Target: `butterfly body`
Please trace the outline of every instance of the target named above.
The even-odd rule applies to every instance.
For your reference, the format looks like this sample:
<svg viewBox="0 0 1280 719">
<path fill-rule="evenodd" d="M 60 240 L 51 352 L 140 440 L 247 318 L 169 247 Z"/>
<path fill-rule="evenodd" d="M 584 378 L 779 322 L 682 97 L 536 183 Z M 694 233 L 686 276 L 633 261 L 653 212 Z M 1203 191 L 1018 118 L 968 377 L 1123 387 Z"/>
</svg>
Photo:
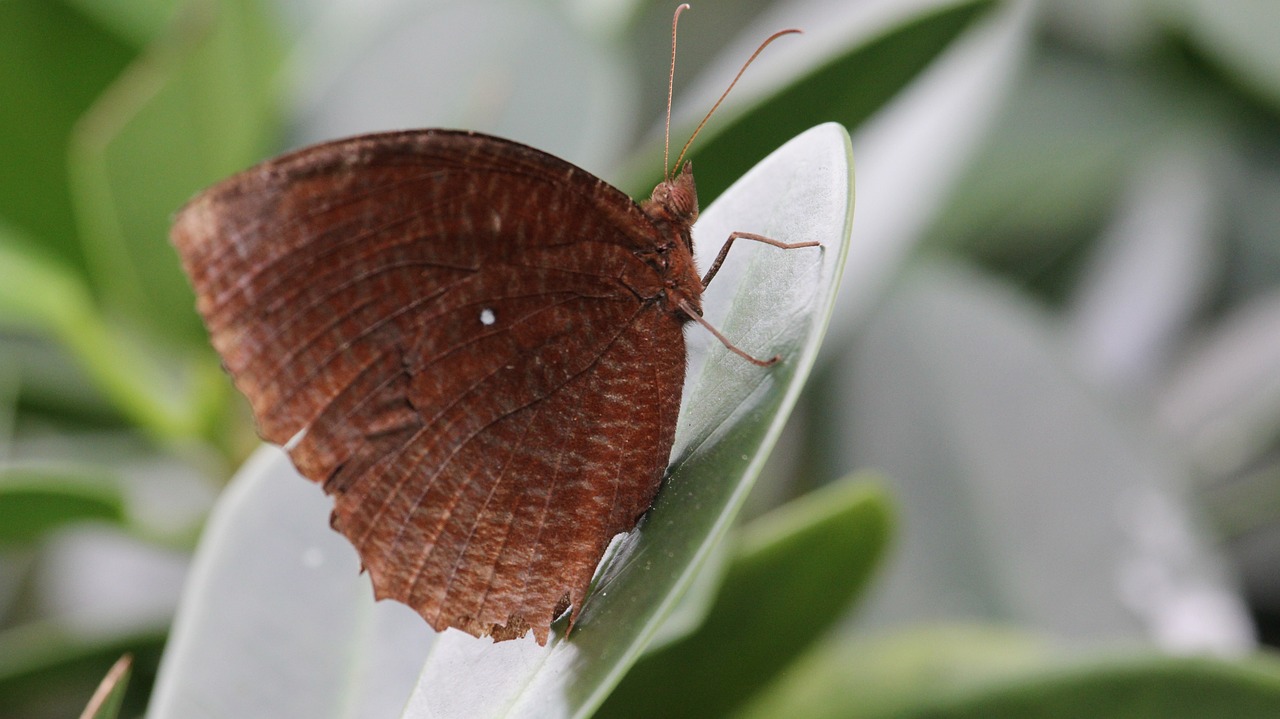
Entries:
<svg viewBox="0 0 1280 719">
<path fill-rule="evenodd" d="M 552 620 L 570 606 L 576 617 L 601 554 L 614 534 L 632 529 L 657 493 L 672 445 L 685 371 L 684 326 L 700 308 L 702 284 L 693 261 L 691 227 L 698 214 L 693 178 L 688 166 L 641 204 L 578 167 L 523 145 L 475 133 L 423 130 L 356 137 L 303 149 L 241 173 L 200 194 L 179 213 L 172 234 L 216 349 L 251 405 L 262 437 L 287 447 L 297 468 L 335 498 L 332 525 L 352 541 L 379 597 L 394 598 L 416 609 L 433 626 L 506 639 L 532 632 L 544 644 Z"/>
</svg>

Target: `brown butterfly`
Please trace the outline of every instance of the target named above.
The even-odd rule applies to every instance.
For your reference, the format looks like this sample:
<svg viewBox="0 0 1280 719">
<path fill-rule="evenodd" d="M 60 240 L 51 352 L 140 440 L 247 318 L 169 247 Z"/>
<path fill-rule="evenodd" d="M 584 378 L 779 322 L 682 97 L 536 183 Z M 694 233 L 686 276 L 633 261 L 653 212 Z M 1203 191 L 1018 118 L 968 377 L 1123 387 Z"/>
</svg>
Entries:
<svg viewBox="0 0 1280 719">
<path fill-rule="evenodd" d="M 213 343 L 253 410 L 262 438 L 285 446 L 298 470 L 335 498 L 331 524 L 354 544 L 379 598 L 394 598 L 417 610 L 436 631 L 449 627 L 500 640 L 533 634 L 544 645 L 553 620 L 571 606 L 570 625 L 580 609 L 596 566 L 612 536 L 633 528 L 658 491 L 673 441 L 686 365 L 683 326 L 701 319 L 700 296 L 736 236 L 798 248 L 751 234 L 734 233 L 705 278 L 696 273 L 690 232 L 699 211 L 691 165 L 671 174 L 639 205 L 611 185 L 564 161 L 515 142 L 471 132 L 430 129 L 359 136 L 313 146 L 260 164 L 202 192 L 181 210 L 171 232 Z"/>
</svg>

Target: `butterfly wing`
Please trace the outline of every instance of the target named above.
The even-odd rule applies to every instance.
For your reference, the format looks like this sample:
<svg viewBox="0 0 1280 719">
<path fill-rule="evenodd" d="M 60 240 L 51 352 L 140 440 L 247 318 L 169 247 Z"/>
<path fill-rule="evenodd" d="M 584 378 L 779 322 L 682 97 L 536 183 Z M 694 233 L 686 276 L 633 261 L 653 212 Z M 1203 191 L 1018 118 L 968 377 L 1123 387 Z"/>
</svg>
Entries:
<svg viewBox="0 0 1280 719">
<path fill-rule="evenodd" d="M 426 130 L 358 137 L 314 147 L 260 165 L 205 191 L 180 212 L 172 233 L 213 342 L 237 385 L 250 400 L 263 438 L 287 446 L 297 468 L 336 498 L 332 524 L 353 542 L 378 594 L 413 606 L 438 631 L 450 626 L 478 635 L 512 638 L 531 630 L 545 644 L 551 620 L 570 605 L 579 610 L 596 565 L 612 535 L 632 528 L 656 493 L 672 442 L 686 362 L 681 320 L 659 305 L 663 277 L 637 256 L 662 241 L 652 223 L 626 195 L 576 167 L 526 146 L 472 133 Z"/>
</svg>

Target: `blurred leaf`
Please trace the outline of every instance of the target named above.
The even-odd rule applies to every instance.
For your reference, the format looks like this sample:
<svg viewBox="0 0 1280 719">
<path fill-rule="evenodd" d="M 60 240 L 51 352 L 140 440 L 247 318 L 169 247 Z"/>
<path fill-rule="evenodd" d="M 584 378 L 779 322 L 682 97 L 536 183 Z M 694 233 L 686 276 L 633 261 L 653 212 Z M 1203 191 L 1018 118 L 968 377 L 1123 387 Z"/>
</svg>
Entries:
<svg viewBox="0 0 1280 719">
<path fill-rule="evenodd" d="M 1201 487 L 1208 490 L 1202 496 L 1221 533 L 1236 539 L 1280 519 L 1280 485 L 1275 481 L 1273 449 L 1280 434 L 1280 292 L 1274 291 L 1234 307 L 1185 351 L 1168 374 L 1155 411 L 1155 419 L 1196 464 L 1203 477 Z"/>
<path fill-rule="evenodd" d="M 11 359 L 11 354 L 8 350 L 7 343 L 0 343 L 0 461 L 6 460 L 9 455 L 17 409 L 17 400 L 19 377 L 19 373 Z"/>
<path fill-rule="evenodd" d="M 852 245 L 835 314 L 843 320 L 832 325 L 826 355 L 832 358 L 856 340 L 855 333 L 901 271 L 965 176 L 977 148 L 984 142 L 1026 58 L 1032 40 L 1037 6 L 1019 0 L 1002 3 L 967 29 L 895 98 L 859 127 L 853 138 L 861 195 L 857 229 L 858 241 Z"/>
<path fill-rule="evenodd" d="M 100 521 L 121 524 L 125 521 L 124 499 L 115 487 L 106 482 L 89 479 L 72 473 L 32 468 L 2 468 L 0 472 L 0 546 L 29 543 L 38 540 L 44 533 L 63 525 L 75 522 Z"/>
<path fill-rule="evenodd" d="M 786 359 L 763 372 L 696 331 L 688 336 L 690 366 L 669 476 L 644 522 L 625 538 L 600 570 L 570 638 L 557 632 L 545 648 L 528 641 L 489 644 L 454 632 L 442 635 L 428 660 L 406 715 L 416 717 L 441 712 L 465 716 L 585 716 L 597 707 L 647 645 L 728 528 L 785 421 L 816 354 L 828 318 L 848 240 L 852 214 L 848 135 L 840 126 L 827 123 L 798 136 L 753 169 L 701 215 L 695 231 L 719 238 L 740 227 L 792 241 L 821 240 L 822 252 L 787 251 L 752 243 L 735 249 L 704 297 L 705 317 L 746 350 L 765 357 L 777 351 Z M 704 244 L 698 251 L 704 267 L 719 248 Z M 475 676 L 488 676 L 486 692 L 474 691 Z"/>
<path fill-rule="evenodd" d="M 1250 88 L 1274 110 L 1280 110 L 1280 44 L 1276 44 L 1274 30 L 1280 26 L 1280 4 L 1266 0 L 1158 0 L 1152 6 L 1163 13 L 1168 22 L 1184 33 L 1205 53 L 1230 74 L 1243 87 Z"/>
<path fill-rule="evenodd" d="M 82 248 L 77 244 L 67 173 L 67 147 L 73 124 L 133 56 L 135 49 L 61 2 L 50 0 L 7 0 L 0 3 L 0 69 L 0 136 L 0 219 L 21 229 L 75 276 L 86 271 Z M 15 240 L 9 237 L 0 240 L 0 244 Z"/>
<path fill-rule="evenodd" d="M 1211 279 L 1221 270 L 1222 258 L 1215 242 L 1221 230 L 1220 203 L 1221 172 L 1215 172 L 1219 151 L 1198 136 L 1187 136 L 1139 161 L 1118 204 L 1117 214 L 1097 242 L 1073 292 L 1066 319 L 1068 336 L 1082 369 L 1101 385 L 1136 399 L 1151 391 L 1197 311 L 1207 303 Z"/>
<path fill-rule="evenodd" d="M 351 544 L 327 525 L 331 502 L 316 485 L 299 475 L 279 448 L 263 447 L 239 470 L 209 517 L 179 607 L 148 714 L 151 719 L 192 719 L 196 717 L 299 717 L 394 716 L 403 705 L 435 635 L 416 613 L 395 602 L 374 603 L 372 590 Z"/>
<path fill-rule="evenodd" d="M 889 540 L 891 517 L 888 499 L 881 489 L 857 476 L 825 487 L 792 502 L 741 528 L 734 558 L 704 625 L 682 640 L 645 655 L 627 674 L 596 715 L 603 717 L 711 717 L 727 715 L 786 668 L 848 610 L 848 606 L 865 587 Z"/>
<path fill-rule="evenodd" d="M 980 686 L 1045 665 L 1054 655 L 1041 639 L 1020 631 L 1005 628 L 949 625 L 913 629 L 867 638 L 832 638 L 803 657 L 784 675 L 767 687 L 738 715 L 743 719 L 763 719 L 795 715 L 809 719 L 863 719 L 911 716 L 910 710 L 971 687 Z"/>
<path fill-rule="evenodd" d="M 585 13 L 567 12 L 557 4 L 522 0 L 473 0 L 466 2 L 374 3 L 310 5 L 311 25 L 290 59 L 291 74 L 299 80 L 300 116 L 293 141 L 314 142 L 352 134 L 417 127 L 454 127 L 490 133 L 525 143 L 594 171 L 616 160 L 636 118 L 634 79 L 623 64 L 628 58 L 625 42 L 589 35 L 583 26 Z M 665 78 L 665 62 L 653 71 Z"/>
<path fill-rule="evenodd" d="M 134 656 L 132 685 L 138 689 L 126 698 L 124 712 L 125 716 L 137 716 L 143 710 L 138 701 L 147 694 L 164 641 L 164 636 L 148 633 L 92 638 L 56 622 L 40 622 L 0 630 L 0 717 L 7 719 L 30 719 L 34 717 L 73 717 L 85 707 L 85 698 L 90 696 L 103 677 L 104 670 L 126 652 Z"/>
<path fill-rule="evenodd" d="M 116 34 L 141 47 L 162 34 L 174 14 L 175 9 L 181 5 L 184 0 L 60 0 L 111 29 Z"/>
<path fill-rule="evenodd" d="M 772 0 L 702 0 L 681 15 L 679 23 L 679 49 L 674 84 L 677 117 L 691 89 L 702 80 L 714 81 L 716 94 L 724 90 L 734 71 L 748 56 L 741 51 L 742 44 L 751 43 L 748 53 L 768 35 L 780 28 L 801 25 L 807 32 L 813 29 L 797 21 L 795 14 L 808 12 L 822 2 L 795 3 Z M 629 42 L 634 53 L 636 107 L 647 121 L 638 128 L 645 132 L 660 132 L 668 94 L 668 66 L 671 50 L 670 30 L 675 3 L 664 0 L 625 0 L 634 6 L 617 40 Z M 685 108 L 702 114 L 711 106 L 698 101 Z M 662 155 L 649 153 L 647 162 L 656 168 Z M 725 71 L 719 64 L 732 57 L 733 69 Z M 778 45 L 766 54 L 776 61 Z M 646 163 L 640 163 L 638 169 L 646 169 Z M 654 168 L 648 168 L 648 175 L 654 175 Z M 754 70 L 747 75 L 759 77 Z M 580 0 L 573 0 L 574 4 L 585 4 Z"/>
<path fill-rule="evenodd" d="M 0 343 L 0 362 L 13 381 L 13 390 L 21 412 L 49 419 L 65 429 L 88 428 L 120 428 L 130 424 L 94 384 L 68 350 L 50 337 L 24 333 L 8 333 Z"/>
<path fill-rule="evenodd" d="M 1205 467 L 1229 472 L 1242 467 L 1270 449 L 1280 425 L 1280 293 L 1274 291 L 1241 304 L 1216 322 L 1183 356 L 1182 362 L 1170 373 L 1160 409 L 1160 419 Z"/>
<path fill-rule="evenodd" d="M 836 402 L 835 426 L 846 428 L 841 462 L 846 466 L 875 466 L 890 476 L 904 526 L 895 562 L 863 617 L 884 624 L 945 619 L 1007 621 L 1074 638 L 1151 640 L 1166 648 L 1237 651 L 1252 644 L 1250 621 L 1218 554 L 1190 507 L 1185 486 L 1189 470 L 1114 403 L 1075 376 L 1055 324 L 1041 308 L 991 278 L 945 265 L 912 272 L 870 321 L 853 357 L 843 366 L 845 386 Z"/>
<path fill-rule="evenodd" d="M 69 267 L 31 249 L 33 245 L 26 237 L 4 225 L 0 225 L 0 321 L 8 326 L 21 325 L 53 335 L 92 303 L 83 282 Z"/>
<path fill-rule="evenodd" d="M 127 654 L 121 657 L 111 668 L 103 679 L 81 716 L 81 719 L 116 719 L 122 706 L 130 675 L 132 663 L 132 656 Z"/>
<path fill-rule="evenodd" d="M 75 130 L 71 166 L 79 224 L 95 282 L 111 306 L 160 339 L 206 348 L 205 334 L 194 311 L 194 298 L 167 238 L 171 215 L 200 187 L 258 160 L 275 140 L 277 112 L 270 88 L 280 51 L 257 0 L 188 0 L 171 26 L 171 32 L 152 45 L 99 100 Z"/>
<path fill-rule="evenodd" d="M 1113 204 L 1128 178 L 1129 166 L 1153 138 L 1160 140 L 1178 115 L 1178 105 L 1165 102 L 1152 88 L 1133 75 L 1112 72 L 1069 54 L 1042 50 L 1032 57 L 993 128 L 988 142 L 955 187 L 955 191 L 934 230 L 932 241 L 948 250 L 964 250 L 1023 284 L 1035 279 L 1058 298 L 1076 275 L 1059 272 L 1061 264 L 1073 262 L 1083 242 L 1096 236 L 1112 213 Z"/>
<path fill-rule="evenodd" d="M 1277 284 L 1277 269 L 1280 265 L 1280 242 L 1276 242 L 1276 228 L 1280 226 L 1280 135 L 1276 124 L 1260 123 L 1242 136 L 1236 157 L 1239 162 L 1239 172 L 1233 176 L 1226 190 L 1231 227 L 1229 276 L 1225 278 L 1224 301 L 1231 303 L 1247 302 L 1257 295 L 1273 291 Z"/>
<path fill-rule="evenodd" d="M 713 198 L 772 149 L 816 121 L 836 121 L 851 129 L 858 126 L 915 78 L 941 52 L 994 3 L 983 0 L 930 2 L 927 9 L 860 41 L 798 78 L 788 78 L 788 83 L 761 102 L 731 117 L 720 117 L 700 135 L 694 153 L 700 197 Z"/>
<path fill-rule="evenodd" d="M 131 341 L 117 328 L 106 325 L 82 281 L 64 266 L 33 253 L 21 251 L 25 243 L 8 240 L 16 235 L 0 224 L 0 324 L 27 326 L 62 342 L 105 395 L 110 398 L 119 411 L 154 436 L 167 439 L 196 437 L 207 431 L 221 395 L 217 388 L 223 384 L 214 365 L 193 365 L 195 370 L 180 389 L 170 388 L 175 382 L 140 341 Z"/>
<path fill-rule="evenodd" d="M 1271 656 L 1238 661 L 1152 656 L 1133 659 L 1086 663 L 989 690 L 981 696 L 962 697 L 941 711 L 931 706 L 915 715 L 942 719 L 1005 716 L 1031 716 L 1066 719 L 1083 716 L 1134 719 L 1202 719 L 1206 717 L 1231 717 L 1235 719 L 1263 719 L 1280 715 L 1280 662 Z"/>
<path fill-rule="evenodd" d="M 745 719 L 800 715 L 810 719 L 959 719 L 963 717 L 1005 717 L 1135 719 L 1227 717 L 1246 719 L 1276 716 L 1280 709 L 1280 660 L 1267 655 L 1237 660 L 1182 658 L 1146 654 L 1081 658 L 1053 651 L 1030 637 L 1002 629 L 943 627 L 859 641 L 833 642 L 808 656 L 741 716 Z"/>
</svg>

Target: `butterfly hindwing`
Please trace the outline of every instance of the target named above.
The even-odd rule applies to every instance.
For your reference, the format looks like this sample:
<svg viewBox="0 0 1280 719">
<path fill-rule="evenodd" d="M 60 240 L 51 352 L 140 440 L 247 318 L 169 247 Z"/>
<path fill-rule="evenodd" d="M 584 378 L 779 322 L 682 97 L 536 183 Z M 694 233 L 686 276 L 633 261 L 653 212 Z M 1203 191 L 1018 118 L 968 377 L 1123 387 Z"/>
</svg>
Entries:
<svg viewBox="0 0 1280 719">
<path fill-rule="evenodd" d="M 284 156 L 237 175 L 197 197 L 179 215 L 172 233 L 217 350 L 251 404 L 263 438 L 285 445 L 299 469 L 335 496 L 334 526 L 352 539 L 379 595 L 414 606 L 437 630 L 451 625 L 477 635 L 520 636 L 529 628 L 545 643 L 550 622 L 567 604 L 580 608 L 593 570 L 611 536 L 631 528 L 656 493 L 673 435 L 684 371 L 683 321 L 656 305 L 663 279 L 640 257 L 662 239 L 642 211 L 619 191 L 568 163 L 522 145 L 470 133 L 426 130 L 351 138 Z"/>
</svg>

